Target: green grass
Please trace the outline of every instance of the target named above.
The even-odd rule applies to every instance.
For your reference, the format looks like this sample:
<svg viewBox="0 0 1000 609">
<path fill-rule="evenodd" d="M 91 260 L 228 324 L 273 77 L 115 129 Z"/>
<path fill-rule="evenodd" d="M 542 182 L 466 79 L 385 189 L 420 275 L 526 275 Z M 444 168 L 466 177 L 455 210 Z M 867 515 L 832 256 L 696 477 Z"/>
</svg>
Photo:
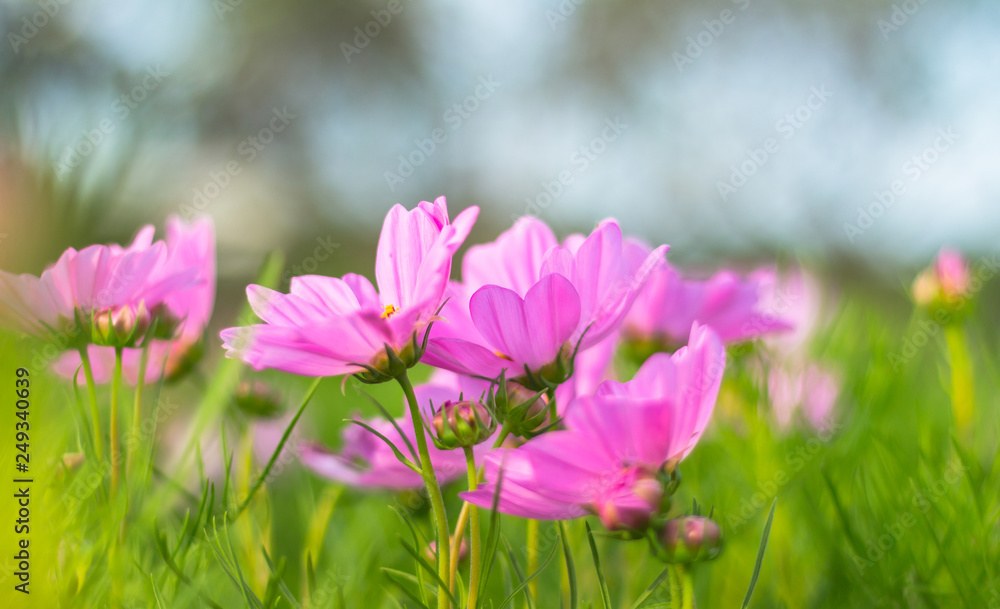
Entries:
<svg viewBox="0 0 1000 609">
<path fill-rule="evenodd" d="M 956 431 L 951 419 L 950 380 L 942 331 L 900 366 L 892 358 L 915 333 L 923 316 L 900 317 L 901 308 L 859 291 L 845 294 L 839 313 L 815 343 L 815 358 L 837 369 L 843 384 L 833 434 L 819 434 L 804 427 L 777 432 L 751 365 L 761 351 L 734 351 L 712 426 L 681 469 L 683 480 L 674 505 L 680 515 L 696 500 L 723 528 L 726 548 L 717 560 L 691 566 L 698 608 L 741 607 L 752 577 L 769 507 L 778 501 L 750 607 L 826 608 L 861 607 L 1000 607 L 1000 470 L 997 466 L 998 426 L 997 335 L 985 318 L 974 316 L 966 322 L 976 383 L 976 414 L 968 434 Z M 217 454 L 204 449 L 204 468 L 171 469 L 186 428 L 196 417 L 209 390 L 233 363 L 213 355 L 196 375 L 164 388 L 149 388 L 144 412 L 151 416 L 157 403 L 164 414 L 141 445 L 154 454 L 158 473 L 147 481 L 131 479 L 117 505 L 109 503 L 107 478 L 92 458 L 73 471 L 59 465 L 64 452 L 86 452 L 89 420 L 76 402 L 72 385 L 31 366 L 40 343 L 5 335 L 1 339 L 0 378 L 12 388 L 16 366 L 31 367 L 32 475 L 31 596 L 13 593 L 14 513 L 8 470 L 13 461 L 13 400 L 3 400 L 0 496 L 0 598 L 15 600 L 14 607 L 104 607 L 114 593 L 125 607 L 416 607 L 436 593 L 432 575 L 420 567 L 403 544 L 420 549 L 432 534 L 426 502 L 416 493 L 398 495 L 338 488 L 283 458 L 239 518 L 231 518 L 263 467 L 249 456 L 251 421 L 223 398 L 206 420 L 202 438 L 224 434 L 231 465 L 227 473 Z M 611 607 L 630 607 L 665 570 L 644 541 L 625 542 L 602 536 L 599 521 L 590 519 L 595 535 L 592 549 L 584 520 L 566 522 L 565 548 L 556 523 L 542 523 L 539 534 L 537 591 L 534 608 L 557 608 L 572 589 L 580 607 L 604 607 L 602 584 L 605 580 Z M 369 386 L 332 379 L 322 382 L 298 428 L 304 436 L 335 443 L 344 419 L 354 412 L 376 414 L 363 390 L 402 415 L 402 395 L 394 384 Z M 527 606 L 525 520 L 501 516 L 497 559 L 490 573 L 485 606 Z M 274 373 L 259 374 L 286 395 L 286 409 L 296 409 L 312 380 Z M 117 578 L 109 577 L 109 549 L 116 530 L 113 514 L 127 511 Z M 663 578 L 641 606 L 668 606 L 669 578 Z M 461 482 L 444 489 L 452 525 L 459 510 Z M 109 390 L 98 390 L 106 430 Z M 565 570 L 564 550 L 572 553 L 572 577 Z M 490 513 L 483 511 L 483 534 L 490 528 Z M 598 577 L 594 549 L 604 569 Z"/>
</svg>

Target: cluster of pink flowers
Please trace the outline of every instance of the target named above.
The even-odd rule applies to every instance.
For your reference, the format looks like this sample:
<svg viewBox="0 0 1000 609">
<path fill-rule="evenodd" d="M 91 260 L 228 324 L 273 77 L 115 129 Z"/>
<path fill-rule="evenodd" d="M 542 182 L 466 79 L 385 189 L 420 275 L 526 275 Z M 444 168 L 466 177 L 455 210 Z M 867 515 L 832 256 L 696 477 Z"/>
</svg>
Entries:
<svg viewBox="0 0 1000 609">
<path fill-rule="evenodd" d="M 460 476 L 467 462 L 455 444 L 475 442 L 474 457 L 485 469 L 485 482 L 464 495 L 472 503 L 531 518 L 567 518 L 593 512 L 611 529 L 642 529 L 665 506 L 676 464 L 690 453 L 709 423 L 725 368 L 727 345 L 791 330 L 799 320 L 775 301 L 777 274 L 767 268 L 742 276 L 724 270 L 704 280 L 686 278 L 665 260 L 666 246 L 653 247 L 623 234 L 616 220 L 601 221 L 589 235 L 572 235 L 560 240 L 542 220 L 525 216 L 491 243 L 471 246 L 461 263 L 461 281 L 450 281 L 454 257 L 475 224 L 479 210 L 472 206 L 451 219 L 444 197 L 409 210 L 397 205 L 387 213 L 378 246 L 373 283 L 361 275 L 294 277 L 287 294 L 253 284 L 247 288 L 248 301 L 262 323 L 221 331 L 225 353 L 259 370 L 272 369 L 313 377 L 352 375 L 369 384 L 400 379 L 419 362 L 437 369 L 430 382 L 415 389 L 418 409 L 393 421 L 375 418 L 346 429 L 339 452 L 309 442 L 297 451 L 302 463 L 323 476 L 357 486 L 402 489 L 425 484 L 412 446 L 422 428 L 437 445 L 428 450 L 437 479 L 444 483 Z M 94 383 L 108 382 L 120 353 L 126 383 L 148 382 L 181 374 L 198 355 L 215 296 L 215 244 L 212 224 L 205 220 L 187 224 L 170 218 L 165 241 L 153 242 L 153 227 L 145 227 L 128 247 L 109 245 L 68 251 L 39 277 L 0 273 L 0 320 L 23 332 L 59 342 L 66 351 L 53 363 L 57 373 L 73 378 L 86 358 Z M 828 397 L 836 389 L 812 367 L 799 376 L 770 379 L 771 391 L 789 404 L 812 396 L 814 383 Z M 643 348 L 630 351 L 640 369 L 629 382 L 618 382 L 615 361 L 626 344 Z M 825 415 L 833 405 L 825 396 L 813 410 Z M 409 448 L 413 461 L 396 459 L 403 445 Z"/>
<path fill-rule="evenodd" d="M 438 369 L 430 383 L 415 388 L 424 420 L 469 397 L 482 402 L 497 429 L 481 434 L 474 453 L 485 469 L 485 483 L 463 495 L 469 502 L 489 508 L 495 499 L 504 513 L 539 519 L 561 519 L 596 513 L 609 529 L 642 530 L 664 506 L 673 469 L 694 448 L 710 420 L 725 368 L 725 345 L 791 328 L 790 322 L 765 310 L 776 274 L 764 269 L 744 279 L 726 271 L 706 281 L 687 280 L 665 262 L 666 245 L 654 248 L 624 235 L 616 220 L 604 220 L 588 235 L 572 235 L 560 241 L 542 220 L 525 216 L 491 243 L 471 247 L 462 260 L 460 282 L 449 282 L 453 256 L 471 230 L 479 209 L 466 209 L 451 222 L 444 197 L 408 211 L 398 205 L 387 214 L 375 261 L 378 291 L 362 276 L 294 278 L 288 295 L 252 285 L 247 289 L 251 305 L 264 323 L 221 332 L 227 352 L 258 369 L 272 368 L 309 376 L 353 374 L 367 383 L 395 379 L 419 361 Z M 396 457 L 415 441 L 414 422 L 403 416 L 395 421 L 376 418 L 363 422 L 382 438 L 361 427 L 347 427 L 339 452 L 310 443 L 299 451 L 303 463 L 321 475 L 352 485 L 393 489 L 420 487 L 420 474 Z M 656 346 L 630 382 L 615 381 L 613 359 L 622 341 L 639 341 Z M 464 457 L 439 443 L 430 454 L 437 478 L 444 483 L 463 473 Z M 465 427 L 482 425 L 478 416 Z"/>
<path fill-rule="evenodd" d="M 156 381 L 163 373 L 170 377 L 186 368 L 199 351 L 213 307 L 215 292 L 215 242 L 213 225 L 206 219 L 188 225 L 176 218 L 168 219 L 166 241 L 153 241 L 155 227 L 145 226 L 129 246 L 93 245 L 79 251 L 70 248 L 39 277 L 31 275 L 13 275 L 0 270 L 0 320 L 9 326 L 41 338 L 66 350 L 54 361 L 54 371 L 70 379 L 81 366 L 81 350 L 87 350 L 96 383 L 110 382 L 117 348 L 122 350 L 125 381 L 134 385 L 138 380 L 142 348 L 148 348 L 145 382 Z"/>
</svg>

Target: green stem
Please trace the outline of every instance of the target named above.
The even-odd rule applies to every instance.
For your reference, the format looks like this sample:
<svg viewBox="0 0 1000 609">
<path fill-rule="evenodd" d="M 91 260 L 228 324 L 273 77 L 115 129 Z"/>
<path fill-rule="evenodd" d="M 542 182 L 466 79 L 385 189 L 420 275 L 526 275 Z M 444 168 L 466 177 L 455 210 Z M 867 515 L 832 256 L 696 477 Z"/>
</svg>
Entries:
<svg viewBox="0 0 1000 609">
<path fill-rule="evenodd" d="M 681 609 L 694 609 L 694 590 L 693 583 L 690 572 L 681 564 L 676 564 L 681 590 Z"/>
<path fill-rule="evenodd" d="M 119 347 L 115 347 L 115 364 L 112 380 L 110 414 L 110 460 L 111 470 L 110 499 L 113 528 L 109 559 L 111 567 L 111 594 L 112 606 L 119 606 L 121 599 L 120 546 L 124 521 L 118 518 L 119 508 L 116 501 L 121 465 L 119 441 L 118 416 L 119 397 L 121 391 L 123 350 Z"/>
<path fill-rule="evenodd" d="M 118 410 L 122 379 L 122 366 L 123 352 L 121 348 L 115 347 L 115 362 L 111 392 L 110 427 L 111 486 L 111 498 L 113 504 L 119 483 L 120 461 L 120 454 L 118 422 Z"/>
<path fill-rule="evenodd" d="M 472 506 L 467 502 L 463 502 L 456 525 L 454 534 L 451 539 L 451 555 L 449 575 L 449 582 L 453 591 L 456 578 L 457 570 L 459 549 L 464 535 L 465 526 L 469 516 L 469 512 Z M 501 429 L 497 439 L 493 446 L 494 449 L 499 448 L 510 433 L 510 428 L 505 424 Z M 484 469 L 480 467 L 477 476 L 477 484 L 483 481 L 484 475 Z"/>
<path fill-rule="evenodd" d="M 135 456 L 135 452 L 139 444 L 139 436 L 141 432 L 141 427 L 142 407 L 144 384 L 148 364 L 149 354 L 149 346 L 148 343 L 142 347 L 138 375 L 136 383 L 134 404 L 131 425 L 131 431 L 127 447 L 126 464 L 126 480 L 132 480 L 133 474 Z"/>
<path fill-rule="evenodd" d="M 969 355 L 965 334 L 961 325 L 953 324 L 945 327 L 945 334 L 951 370 L 951 387 L 953 411 L 956 426 L 960 434 L 964 435 L 968 432 L 974 410 L 974 385 L 971 362 Z"/>
<path fill-rule="evenodd" d="M 100 422 L 100 418 L 96 390 L 96 385 L 94 381 L 93 371 L 86 347 L 82 347 L 80 350 L 81 359 L 83 364 L 88 391 L 93 429 L 95 453 L 98 461 L 103 461 L 104 456 L 103 445 L 103 437 Z"/>
<path fill-rule="evenodd" d="M 527 574 L 532 574 L 536 572 L 538 568 L 539 523 L 539 520 L 529 519 L 527 523 L 526 546 L 527 544 Z M 532 598 L 537 602 L 538 596 L 538 579 L 536 578 L 529 581 L 529 592 Z"/>
<path fill-rule="evenodd" d="M 430 498 L 433 516 L 437 531 L 436 541 L 438 574 L 441 582 L 448 582 L 450 560 L 449 527 L 442 494 L 431 461 L 419 406 L 412 386 L 405 371 L 396 379 L 402 388 L 407 400 L 416 438 L 422 476 Z M 448 596 L 449 592 L 444 587 L 439 585 L 438 596 L 438 609 L 448 609 L 450 604 Z"/>
<path fill-rule="evenodd" d="M 468 609 L 476 609 L 481 568 L 480 529 L 480 523 L 479 512 L 477 506 L 470 506 L 470 575 Z M 471 492 L 477 489 L 479 476 L 476 468 L 474 455 L 472 447 L 464 447 L 467 465 L 468 487 Z"/>
</svg>

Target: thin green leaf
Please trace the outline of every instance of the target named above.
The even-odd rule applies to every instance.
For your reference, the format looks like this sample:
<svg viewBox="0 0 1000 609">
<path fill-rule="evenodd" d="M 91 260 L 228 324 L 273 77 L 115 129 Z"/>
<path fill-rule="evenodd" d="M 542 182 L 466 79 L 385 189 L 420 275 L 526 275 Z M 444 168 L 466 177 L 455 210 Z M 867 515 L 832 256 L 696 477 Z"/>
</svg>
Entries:
<svg viewBox="0 0 1000 609">
<path fill-rule="evenodd" d="M 308 390 L 299 408 L 287 427 L 268 463 L 255 483 L 248 492 L 247 496 L 228 522 L 233 522 L 240 516 L 249 504 L 256 492 L 263 484 L 268 477 L 304 410 L 315 393 L 323 377 L 317 377 Z"/>
<path fill-rule="evenodd" d="M 507 539 L 503 536 L 502 540 L 505 547 L 507 558 L 514 574 L 519 584 L 526 584 L 525 575 L 515 554 Z M 523 586 L 518 587 L 523 588 L 525 599 L 527 609 L 534 609 L 535 604 L 530 588 Z"/>
<path fill-rule="evenodd" d="M 748 607 L 759 576 L 771 528 L 776 507 L 777 499 L 773 501 L 762 535 L 761 542 L 759 548 L 753 573 L 742 607 L 744 609 Z"/>
<path fill-rule="evenodd" d="M 485 553 L 482 555 L 489 557 L 480 582 L 479 597 L 485 599 L 485 590 L 497 558 L 497 548 L 501 531 L 500 522 L 500 514 L 497 509 L 499 504 L 500 494 L 504 473 L 503 469 L 501 468 L 492 501 L 491 508 L 490 524 L 486 538 Z"/>
<path fill-rule="evenodd" d="M 404 540 L 400 539 L 405 550 L 417 561 L 418 565 L 431 575 L 435 584 L 445 591 L 453 604 L 457 607 L 459 604 L 453 594 L 451 593 L 449 584 L 441 579 L 434 566 L 429 563 L 418 551 Z"/>
<path fill-rule="evenodd" d="M 587 534 L 599 582 L 601 594 L 604 604 L 605 609 L 612 609 L 606 578 L 600 562 L 599 554 L 592 530 L 590 526 L 589 522 L 585 522 Z"/>
<path fill-rule="evenodd" d="M 558 521 L 559 534 L 563 551 L 568 576 L 570 592 L 570 609 L 576 609 L 578 602 L 578 591 L 575 567 L 564 521 Z"/>
<path fill-rule="evenodd" d="M 352 419 L 346 419 L 343 421 L 360 426 L 380 439 L 388 446 L 399 461 L 418 474 L 422 473 L 421 468 L 415 463 L 409 459 L 385 436 L 363 421 Z"/>
<path fill-rule="evenodd" d="M 552 549 L 549 553 L 546 558 L 535 572 L 529 575 L 521 581 L 519 585 L 513 589 L 503 603 L 498 606 L 497 609 L 502 609 L 508 605 L 517 595 L 522 590 L 546 568 L 555 556 L 558 548 L 554 543 Z M 513 558 L 513 553 L 506 541 L 504 540 L 509 555 Z M 510 564 L 516 568 L 516 560 Z"/>
<path fill-rule="evenodd" d="M 272 561 L 266 549 L 262 545 L 261 548 L 266 562 L 272 574 L 274 574 L 277 578 L 277 583 L 282 592 L 285 596 L 286 600 L 296 609 L 301 609 L 301 605 L 295 598 L 279 575 L 278 571 Z"/>
<path fill-rule="evenodd" d="M 427 605 L 422 602 L 400 579 L 397 574 L 400 572 L 385 568 L 381 569 L 387 578 L 393 583 L 411 600 L 424 609 L 428 609 Z"/>
<path fill-rule="evenodd" d="M 419 458 L 417 452 L 407 436 L 403 431 L 396 420 L 388 410 L 377 400 L 367 392 L 363 392 L 366 397 L 375 405 L 386 420 L 390 422 L 405 444 L 412 458 L 413 462 L 419 465 Z"/>
<path fill-rule="evenodd" d="M 629 609 L 638 609 L 641 605 L 653 592 L 659 588 L 668 577 L 670 572 L 670 566 L 668 565 L 657 577 Z"/>
</svg>

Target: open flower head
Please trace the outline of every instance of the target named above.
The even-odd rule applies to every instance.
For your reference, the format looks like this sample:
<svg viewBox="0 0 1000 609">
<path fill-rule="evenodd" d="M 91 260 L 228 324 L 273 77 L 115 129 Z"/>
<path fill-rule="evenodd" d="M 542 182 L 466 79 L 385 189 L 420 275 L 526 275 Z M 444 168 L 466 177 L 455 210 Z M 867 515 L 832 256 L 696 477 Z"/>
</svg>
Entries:
<svg viewBox="0 0 1000 609">
<path fill-rule="evenodd" d="M 341 278 L 306 276 L 293 278 L 288 295 L 253 284 L 246 289 L 251 306 L 264 323 L 242 328 L 230 328 L 221 333 L 229 357 L 238 357 L 257 369 L 271 368 L 308 376 L 331 376 L 375 371 L 392 375 L 393 356 L 411 367 L 420 357 L 421 337 L 440 306 L 448 282 L 453 254 L 464 241 L 477 217 L 479 208 L 473 207 L 465 210 L 450 223 L 445 199 L 441 197 L 432 203 L 426 202 L 409 211 L 398 205 L 391 209 L 384 222 L 377 253 L 376 274 L 378 289 L 365 277 L 351 273 Z"/>
<path fill-rule="evenodd" d="M 485 457 L 485 484 L 476 490 L 462 495 L 466 500 L 483 507 L 490 507 L 497 492 L 500 512 L 535 519 L 569 519 L 589 513 L 597 514 L 608 529 L 637 530 L 645 527 L 661 505 L 665 490 L 658 473 L 666 463 L 681 460 L 693 449 L 707 425 L 716 400 L 725 362 L 725 350 L 720 340 L 708 327 L 694 326 L 690 344 L 672 356 L 661 354 L 648 360 L 630 383 L 605 382 L 594 396 L 579 398 L 568 407 L 565 430 L 544 434 L 515 449 L 502 449 Z"/>
<path fill-rule="evenodd" d="M 145 226 L 127 248 L 116 245 L 93 245 L 78 251 L 72 248 L 65 251 L 56 262 L 37 277 L 29 274 L 14 275 L 0 270 L 0 322 L 19 331 L 46 339 L 53 339 L 64 345 L 81 346 L 90 342 L 92 320 L 100 313 L 116 314 L 128 308 L 134 312 L 142 305 L 150 312 L 156 312 L 171 295 L 198 283 L 199 268 L 173 264 L 168 245 L 161 241 L 153 242 L 155 227 Z"/>
<path fill-rule="evenodd" d="M 573 235 L 560 244 L 547 226 L 535 217 L 524 217 L 493 243 L 470 248 L 463 263 L 463 284 L 451 286 L 451 299 L 443 314 L 451 323 L 435 329 L 428 351 L 427 363 L 464 374 L 494 379 L 505 369 L 509 378 L 525 377 L 527 386 L 556 385 L 567 380 L 572 373 L 572 360 L 577 351 L 593 347 L 616 331 L 651 272 L 662 264 L 666 245 L 648 252 L 641 260 L 627 255 L 627 244 L 616 221 L 602 221 L 589 236 Z"/>
<path fill-rule="evenodd" d="M 156 271 L 161 281 L 178 274 L 192 278 L 182 286 L 168 292 L 152 312 L 153 336 L 145 337 L 143 343 L 149 350 L 144 382 L 154 382 L 164 375 L 169 378 L 179 375 L 194 358 L 201 353 L 204 336 L 214 305 L 216 281 L 215 238 L 213 223 L 206 217 L 189 224 L 174 216 L 167 220 L 165 263 Z M 91 361 L 95 382 L 100 384 L 110 382 L 115 362 L 114 347 L 94 344 L 87 347 L 88 356 Z M 123 348 L 123 377 L 128 384 L 135 385 L 139 375 L 142 349 L 137 346 Z M 66 351 L 53 364 L 54 372 L 69 379 L 80 369 L 81 359 L 78 351 Z M 148 299 L 139 304 L 148 311 Z"/>
<path fill-rule="evenodd" d="M 665 347 L 671 350 L 684 343 L 692 324 L 696 322 L 711 326 L 725 343 L 730 344 L 751 340 L 763 335 L 792 329 L 793 325 L 782 309 L 771 306 L 776 285 L 776 275 L 773 269 L 760 269 L 742 277 L 733 271 L 723 270 L 704 280 L 685 278 L 674 266 L 664 265 L 656 270 L 637 299 L 625 321 L 625 332 L 630 340 L 655 344 L 655 350 Z M 646 254 L 648 247 L 633 244 L 631 255 L 638 258 Z"/>
</svg>

